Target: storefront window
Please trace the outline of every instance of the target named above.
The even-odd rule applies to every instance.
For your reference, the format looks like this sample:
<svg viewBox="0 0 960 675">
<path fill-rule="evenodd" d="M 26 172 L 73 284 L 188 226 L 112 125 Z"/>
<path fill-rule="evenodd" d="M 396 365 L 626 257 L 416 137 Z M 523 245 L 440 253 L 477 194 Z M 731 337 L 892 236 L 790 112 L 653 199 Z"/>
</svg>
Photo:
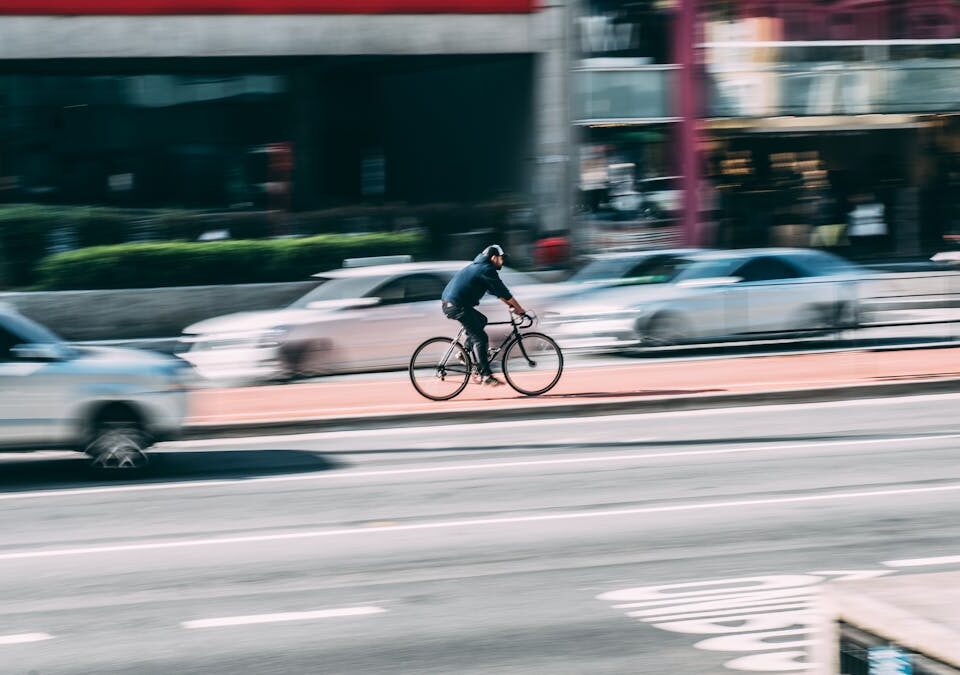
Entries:
<svg viewBox="0 0 960 675">
<path fill-rule="evenodd" d="M 0 75 L 0 200 L 63 204 L 106 204 L 129 207 L 232 208 L 267 205 L 262 177 L 254 176 L 255 157 L 267 144 L 288 141 L 290 133 L 286 100 L 287 84 L 284 76 L 256 74 L 208 75 L 140 74 L 136 75 Z"/>
<path fill-rule="evenodd" d="M 656 2 L 649 0 L 589 0 L 583 3 L 583 14 L 577 21 L 580 53 L 584 59 L 629 59 L 632 65 L 670 63 L 670 28 L 673 2 Z"/>
</svg>

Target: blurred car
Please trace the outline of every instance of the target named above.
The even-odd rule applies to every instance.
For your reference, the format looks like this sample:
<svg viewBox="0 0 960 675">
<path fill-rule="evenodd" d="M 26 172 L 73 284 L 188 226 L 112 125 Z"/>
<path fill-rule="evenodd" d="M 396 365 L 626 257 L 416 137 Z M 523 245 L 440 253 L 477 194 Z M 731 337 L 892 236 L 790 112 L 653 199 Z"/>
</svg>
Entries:
<svg viewBox="0 0 960 675">
<path fill-rule="evenodd" d="M 702 250 L 694 248 L 678 248 L 672 249 L 646 250 L 600 254 L 591 257 L 589 261 L 565 282 L 555 288 L 557 292 L 574 292 L 582 290 L 581 285 L 608 286 L 653 283 L 664 277 L 663 270 L 672 268 L 673 262 Z"/>
<path fill-rule="evenodd" d="M 0 450 L 11 451 L 66 449 L 84 452 L 92 457 L 94 466 L 105 469 L 135 469 L 147 464 L 145 450 L 155 442 L 174 438 L 180 433 L 187 411 L 187 390 L 191 378 L 188 365 L 174 358 L 140 350 L 72 346 L 39 324 L 23 316 L 10 306 L 0 306 Z"/>
<path fill-rule="evenodd" d="M 180 355 L 208 379 L 235 382 L 255 382 L 351 372 L 387 369 L 406 366 L 416 346 L 431 336 L 455 334 L 460 327 L 443 316 L 439 303 L 442 291 L 452 276 L 468 262 L 438 262 L 356 266 L 317 274 L 319 285 L 284 309 L 238 313 L 205 320 L 187 327 L 182 335 Z M 537 279 L 505 267 L 500 274 L 508 288 L 537 286 Z M 480 308 L 495 322 L 507 320 L 507 308 L 489 295 Z"/>
<path fill-rule="evenodd" d="M 826 252 L 801 249 L 761 249 L 732 251 L 698 251 L 666 260 L 646 279 L 627 286 L 592 288 L 559 299 L 548 309 L 546 328 L 564 347 L 602 349 L 669 346 L 695 343 L 820 335 L 858 326 L 860 313 L 858 282 L 862 274 L 859 267 Z"/>
</svg>

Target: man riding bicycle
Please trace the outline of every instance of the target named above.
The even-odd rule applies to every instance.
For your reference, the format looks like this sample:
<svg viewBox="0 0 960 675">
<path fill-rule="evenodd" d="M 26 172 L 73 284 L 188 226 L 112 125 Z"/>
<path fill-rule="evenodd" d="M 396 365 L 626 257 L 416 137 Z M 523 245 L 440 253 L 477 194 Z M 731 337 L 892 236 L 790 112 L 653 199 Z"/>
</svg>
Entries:
<svg viewBox="0 0 960 675">
<path fill-rule="evenodd" d="M 497 296 L 517 314 L 523 316 L 525 311 L 512 295 L 500 278 L 498 272 L 504 266 L 506 255 L 500 245 L 490 245 L 467 266 L 461 270 L 450 280 L 442 294 L 442 309 L 447 318 L 459 321 L 463 326 L 467 335 L 465 348 L 473 352 L 478 368 L 478 381 L 482 384 L 495 387 L 504 384 L 492 374 L 488 355 L 489 341 L 485 328 L 488 318 L 475 308 L 486 292 Z"/>
</svg>

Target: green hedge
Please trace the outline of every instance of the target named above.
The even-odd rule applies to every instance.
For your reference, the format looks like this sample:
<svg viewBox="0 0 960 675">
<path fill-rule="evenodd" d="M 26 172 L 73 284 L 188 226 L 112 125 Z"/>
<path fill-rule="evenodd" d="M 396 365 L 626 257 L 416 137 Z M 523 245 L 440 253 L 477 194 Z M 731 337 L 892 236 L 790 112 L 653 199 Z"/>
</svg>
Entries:
<svg viewBox="0 0 960 675">
<path fill-rule="evenodd" d="M 405 254 L 421 256 L 425 249 L 424 237 L 417 233 L 385 233 L 387 234 L 325 235 L 297 239 L 224 241 L 203 243 L 181 242 L 131 244 L 92 247 L 48 256 L 39 265 L 40 288 L 46 290 L 128 288 L 297 281 L 307 279 L 313 274 L 340 266 L 345 258 Z"/>
<path fill-rule="evenodd" d="M 446 256 L 451 233 L 490 229 L 499 232 L 508 224 L 511 214 L 523 205 L 516 200 L 504 199 L 474 204 L 443 203 L 420 205 L 389 204 L 364 206 L 358 205 L 312 211 L 281 214 L 259 211 L 209 211 L 178 209 L 124 209 L 116 207 L 24 204 L 0 205 L 0 287 L 15 288 L 33 287 L 38 283 L 38 264 L 51 249 L 56 231 L 71 232 L 69 245 L 78 248 L 113 245 L 139 241 L 194 241 L 205 231 L 227 229 L 233 240 L 263 239 L 280 234 L 307 236 L 338 233 L 387 232 L 419 228 L 429 235 L 423 244 L 424 252 L 438 258 Z"/>
</svg>

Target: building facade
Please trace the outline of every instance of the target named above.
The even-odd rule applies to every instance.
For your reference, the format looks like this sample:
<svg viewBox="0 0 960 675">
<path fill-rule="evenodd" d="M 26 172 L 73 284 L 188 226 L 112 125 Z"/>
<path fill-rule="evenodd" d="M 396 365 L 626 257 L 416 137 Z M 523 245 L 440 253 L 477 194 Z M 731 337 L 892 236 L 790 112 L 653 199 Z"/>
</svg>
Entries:
<svg viewBox="0 0 960 675">
<path fill-rule="evenodd" d="M 279 210 L 308 211 L 367 205 L 478 204 L 503 199 L 528 206 L 528 219 L 545 231 L 564 226 L 569 208 L 568 18 L 564 7 L 519 0 L 0 0 L 0 202 L 70 205 L 102 204 L 134 209 Z"/>
<path fill-rule="evenodd" d="M 578 220 L 600 240 L 626 245 L 659 240 L 724 246 L 819 245 L 861 257 L 888 255 L 918 256 L 950 245 L 958 233 L 960 171 L 957 118 L 960 108 L 960 3 L 952 0 L 678 0 L 662 2 L 582 0 L 577 27 L 582 31 L 573 79 L 580 171 Z M 861 209 L 881 213 L 883 235 L 861 240 L 849 236 L 851 215 Z"/>
</svg>

